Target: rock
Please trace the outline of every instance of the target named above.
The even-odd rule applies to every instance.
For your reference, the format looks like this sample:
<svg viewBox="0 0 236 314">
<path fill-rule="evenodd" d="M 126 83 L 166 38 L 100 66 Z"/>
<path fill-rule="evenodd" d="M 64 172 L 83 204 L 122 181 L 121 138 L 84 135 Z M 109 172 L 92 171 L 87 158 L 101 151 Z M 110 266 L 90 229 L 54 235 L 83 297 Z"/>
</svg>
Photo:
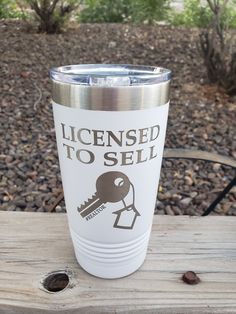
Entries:
<svg viewBox="0 0 236 314">
<path fill-rule="evenodd" d="M 192 184 L 194 183 L 192 178 L 189 176 L 185 176 L 184 178 L 187 185 L 192 186 L 190 185 L 194 185 Z"/>
<path fill-rule="evenodd" d="M 12 204 L 7 207 L 7 211 L 15 211 L 16 207 L 14 204 Z"/>
<path fill-rule="evenodd" d="M 19 178 L 24 181 L 25 179 L 26 181 L 27 177 L 22 171 L 16 171 L 16 173 L 18 177 Z"/>
<path fill-rule="evenodd" d="M 167 168 L 170 167 L 168 168 L 172 167 L 172 162 L 167 160 L 165 162 L 165 167 Z"/>
<path fill-rule="evenodd" d="M 21 209 L 23 209 L 28 205 L 24 202 L 26 201 L 21 200 L 17 200 L 16 202 L 15 200 L 15 205 Z"/>
<path fill-rule="evenodd" d="M 17 167 L 22 171 L 24 171 L 26 165 L 25 162 L 21 162 L 19 163 L 18 163 Z"/>
<path fill-rule="evenodd" d="M 215 173 L 209 173 L 208 176 L 209 179 L 214 179 L 215 177 Z"/>
<path fill-rule="evenodd" d="M 45 209 L 41 207 L 37 209 L 37 212 L 45 212 Z"/>
<path fill-rule="evenodd" d="M 198 206 L 199 209 L 204 212 L 209 206 L 211 202 L 210 201 L 206 201 L 204 200 L 203 202 L 202 200 Z"/>
<path fill-rule="evenodd" d="M 31 195 L 30 195 L 26 196 L 26 198 L 27 204 L 29 202 L 33 202 L 34 201 L 34 197 Z"/>
<path fill-rule="evenodd" d="M 33 171 L 31 172 L 27 172 L 27 176 L 33 180 L 35 180 L 36 179 L 38 174 L 37 171 Z"/>
<path fill-rule="evenodd" d="M 198 194 L 197 192 L 191 192 L 190 195 L 191 198 L 195 198 Z"/>
<path fill-rule="evenodd" d="M 37 198 L 34 203 L 35 203 L 35 206 L 39 208 L 42 206 L 42 202 L 41 198 Z"/>
<path fill-rule="evenodd" d="M 213 169 L 216 173 L 217 172 L 221 169 L 221 164 L 217 163 L 214 163 L 213 165 Z"/>
<path fill-rule="evenodd" d="M 202 135 L 204 139 L 204 140 L 208 140 L 208 134 L 207 133 L 203 133 L 203 135 Z"/>
<path fill-rule="evenodd" d="M 163 201 L 171 198 L 171 194 L 168 192 L 164 193 L 158 193 L 158 199 L 159 201 Z"/>
<path fill-rule="evenodd" d="M 192 208 L 185 208 L 184 213 L 185 215 L 194 216 L 196 215 L 195 212 L 196 211 Z"/>
<path fill-rule="evenodd" d="M 65 213 L 66 211 L 66 207 L 64 206 L 62 206 L 62 212 Z"/>
<path fill-rule="evenodd" d="M 6 170 L 7 168 L 8 167 L 4 164 L 0 163 L 0 170 Z"/>
<path fill-rule="evenodd" d="M 184 198 L 179 202 L 179 203 L 181 207 L 181 208 L 185 208 L 189 206 L 192 200 L 192 198 L 188 197 Z"/>
<path fill-rule="evenodd" d="M 10 199 L 6 194 L 4 197 L 3 195 L 3 200 L 4 202 L 8 202 Z"/>
<path fill-rule="evenodd" d="M 56 212 L 59 213 L 63 212 L 63 210 L 61 206 L 57 205 L 55 209 Z"/>
<path fill-rule="evenodd" d="M 18 187 L 14 186 L 10 186 L 8 192 L 10 194 L 14 194 L 18 192 Z"/>
<path fill-rule="evenodd" d="M 218 204 L 214 210 L 216 213 L 221 214 L 223 210 L 223 208 L 221 204 Z"/>
<path fill-rule="evenodd" d="M 182 196 L 178 194 L 173 194 L 171 197 L 172 200 L 177 201 L 181 200 L 182 198 Z"/>
<path fill-rule="evenodd" d="M 232 207 L 232 204 L 230 203 L 225 203 L 222 205 L 222 209 L 221 212 L 222 210 L 224 214 L 227 214 Z"/>
<path fill-rule="evenodd" d="M 7 156 L 6 155 L 5 161 L 7 164 L 12 162 L 13 160 L 13 156 L 9 156 L 11 155 Z"/>
<path fill-rule="evenodd" d="M 28 142 L 28 138 L 26 137 L 21 137 L 21 142 L 23 143 L 27 143 Z"/>
<path fill-rule="evenodd" d="M 30 72 L 28 71 L 22 71 L 21 74 L 20 74 L 22 78 L 28 78 L 30 76 Z"/>
<path fill-rule="evenodd" d="M 164 209 L 166 214 L 169 215 L 174 215 L 174 213 L 170 206 L 169 205 L 164 208 L 166 209 Z"/>
<path fill-rule="evenodd" d="M 164 205 L 162 201 L 161 203 L 158 199 L 156 202 L 156 208 L 159 209 L 157 210 L 164 209 Z"/>
<path fill-rule="evenodd" d="M 51 200 L 52 196 L 51 193 L 47 193 L 45 196 L 45 193 L 43 198 L 44 202 L 46 202 L 50 200 Z"/>
<path fill-rule="evenodd" d="M 37 192 L 37 187 L 35 183 L 33 182 L 29 184 L 27 184 L 26 191 L 32 193 L 30 192 L 35 191 L 36 194 L 39 194 L 41 192 Z"/>
<path fill-rule="evenodd" d="M 22 187 L 24 180 L 21 179 L 17 177 L 14 182 L 17 186 L 21 187 L 22 190 Z"/>
<path fill-rule="evenodd" d="M 108 48 L 115 48 L 117 45 L 115 41 L 110 41 L 108 45 Z"/>
<path fill-rule="evenodd" d="M 162 183 L 163 187 L 164 187 L 168 190 L 170 190 L 172 187 L 172 182 L 167 180 L 164 182 L 163 181 L 163 185 Z"/>
<path fill-rule="evenodd" d="M 6 174 L 7 177 L 10 178 L 10 179 L 15 177 L 15 172 L 11 170 L 8 170 Z"/>
<path fill-rule="evenodd" d="M 9 207 L 8 203 L 5 203 L 1 204 L 1 210 L 6 211 L 8 210 L 8 205 Z"/>
<path fill-rule="evenodd" d="M 176 206 L 172 206 L 172 209 L 175 215 L 182 215 L 182 212 L 180 208 Z"/>
<path fill-rule="evenodd" d="M 215 137 L 214 135 L 214 140 L 216 143 L 220 143 L 222 140 L 222 136 L 218 135 L 216 135 Z"/>
<path fill-rule="evenodd" d="M 227 215 L 231 215 L 236 216 L 236 208 L 235 207 L 231 207 L 227 213 Z"/>
<path fill-rule="evenodd" d="M 39 189 L 41 191 L 45 191 L 43 192 L 48 191 L 48 186 L 45 184 L 44 184 L 40 186 Z"/>
<path fill-rule="evenodd" d="M 23 208 L 19 207 L 15 207 L 17 208 L 14 210 L 19 212 L 23 211 Z"/>
<path fill-rule="evenodd" d="M 204 192 L 202 192 L 202 193 L 197 195 L 195 198 L 195 200 L 200 201 L 201 201 L 205 200 L 207 196 L 204 194 Z"/>
</svg>

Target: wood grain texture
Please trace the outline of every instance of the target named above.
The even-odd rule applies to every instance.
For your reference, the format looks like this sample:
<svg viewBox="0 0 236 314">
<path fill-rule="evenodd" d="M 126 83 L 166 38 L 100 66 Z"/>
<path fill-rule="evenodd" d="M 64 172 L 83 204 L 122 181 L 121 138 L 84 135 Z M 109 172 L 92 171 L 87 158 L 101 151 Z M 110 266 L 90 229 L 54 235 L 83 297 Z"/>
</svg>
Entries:
<svg viewBox="0 0 236 314">
<path fill-rule="evenodd" d="M 57 313 L 61 314 L 100 313 L 137 313 L 190 314 L 236 313 L 236 219 L 232 217 L 195 217 L 181 216 L 177 217 L 163 216 L 155 216 L 151 238 L 146 261 L 140 269 L 132 275 L 122 279 L 112 280 L 104 280 L 89 275 L 79 267 L 75 259 L 67 225 L 66 214 L 32 213 L 0 212 L 0 314 L 47 314 Z M 65 290 L 55 293 L 49 293 L 43 289 L 42 281 L 48 273 L 56 270 L 66 270 L 70 278 L 70 284 Z M 194 270 L 202 280 L 198 285 L 192 286 L 185 284 L 181 279 L 182 274 L 189 270 Z"/>
</svg>

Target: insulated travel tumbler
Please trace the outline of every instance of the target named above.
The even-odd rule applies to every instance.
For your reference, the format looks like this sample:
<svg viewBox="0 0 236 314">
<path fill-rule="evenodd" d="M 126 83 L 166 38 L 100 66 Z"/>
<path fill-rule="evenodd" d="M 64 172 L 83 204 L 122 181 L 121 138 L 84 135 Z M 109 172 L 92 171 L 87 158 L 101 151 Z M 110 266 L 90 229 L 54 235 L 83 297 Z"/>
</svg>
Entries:
<svg viewBox="0 0 236 314">
<path fill-rule="evenodd" d="M 53 85 L 52 102 L 59 159 L 66 206 L 70 231 L 76 257 L 81 267 L 93 275 L 104 278 L 118 278 L 128 275 L 138 269 L 145 259 L 153 218 L 163 153 L 169 105 L 169 88 L 171 72 L 163 68 L 147 66 L 119 65 L 95 64 L 97 65 L 71 65 L 52 69 L 50 73 Z"/>
</svg>

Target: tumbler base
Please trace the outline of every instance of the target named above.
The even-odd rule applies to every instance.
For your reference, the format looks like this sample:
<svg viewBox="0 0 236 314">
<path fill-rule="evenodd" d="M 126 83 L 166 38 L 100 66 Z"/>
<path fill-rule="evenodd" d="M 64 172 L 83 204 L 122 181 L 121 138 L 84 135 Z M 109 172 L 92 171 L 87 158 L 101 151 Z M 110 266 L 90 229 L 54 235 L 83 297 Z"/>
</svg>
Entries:
<svg viewBox="0 0 236 314">
<path fill-rule="evenodd" d="M 79 236 L 71 230 L 71 234 L 75 252 L 76 257 L 78 262 L 84 270 L 93 275 L 102 278 L 112 279 L 124 277 L 136 271 L 143 263 L 145 259 L 146 255 L 149 238 L 150 234 L 150 229 L 145 233 L 134 240 L 127 242 L 115 244 L 106 244 L 95 242 L 90 241 Z"/>
<path fill-rule="evenodd" d="M 120 266 L 117 262 L 116 265 L 108 265 L 104 263 L 104 264 L 91 261 L 89 261 L 87 257 L 84 256 L 80 253 L 75 254 L 78 262 L 83 269 L 90 274 L 97 277 L 105 279 L 115 279 L 124 277 L 129 275 L 133 273 L 139 269 L 142 265 L 145 259 L 146 255 L 146 251 L 141 254 L 131 261 L 128 261 L 127 264 L 121 265 Z"/>
</svg>

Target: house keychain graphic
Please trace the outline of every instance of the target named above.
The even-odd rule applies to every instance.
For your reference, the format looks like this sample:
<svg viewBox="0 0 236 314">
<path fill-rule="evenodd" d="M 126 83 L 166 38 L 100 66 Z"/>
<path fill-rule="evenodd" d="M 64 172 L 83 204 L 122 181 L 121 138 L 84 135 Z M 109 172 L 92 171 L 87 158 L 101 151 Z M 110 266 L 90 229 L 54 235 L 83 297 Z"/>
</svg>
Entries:
<svg viewBox="0 0 236 314">
<path fill-rule="evenodd" d="M 112 213 L 116 215 L 116 218 L 113 227 L 123 229 L 133 229 L 136 219 L 140 214 L 136 208 L 134 204 L 135 200 L 135 191 L 134 186 L 129 179 L 124 173 L 116 171 L 112 171 L 101 174 L 97 179 L 96 182 L 96 193 L 92 197 L 92 198 L 85 202 L 85 204 L 79 206 L 78 211 L 83 218 L 89 217 L 92 213 L 96 214 L 101 213 L 97 210 L 103 205 L 102 209 L 106 208 L 104 205 L 108 203 L 108 210 L 109 208 L 109 203 L 116 203 L 120 202 L 122 204 L 122 208 Z"/>
</svg>

